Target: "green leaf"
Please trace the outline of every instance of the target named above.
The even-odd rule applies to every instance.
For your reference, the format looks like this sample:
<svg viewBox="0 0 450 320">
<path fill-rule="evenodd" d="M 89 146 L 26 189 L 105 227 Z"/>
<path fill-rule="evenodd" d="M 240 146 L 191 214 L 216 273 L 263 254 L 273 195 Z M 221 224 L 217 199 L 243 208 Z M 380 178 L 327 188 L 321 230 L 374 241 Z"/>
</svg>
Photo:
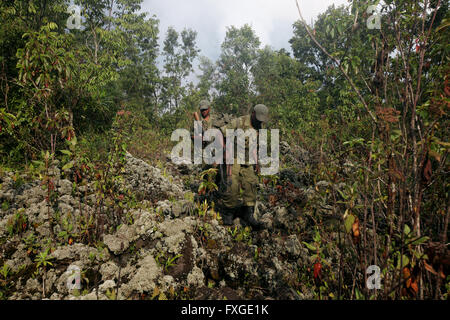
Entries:
<svg viewBox="0 0 450 320">
<path fill-rule="evenodd" d="M 414 251 L 414 254 L 417 259 L 420 260 L 420 259 L 425 260 L 429 260 L 429 258 L 427 254 L 422 254 L 416 251 Z"/>
<path fill-rule="evenodd" d="M 200 193 L 201 190 L 206 188 L 206 186 L 205 182 L 201 182 L 203 183 L 200 183 L 198 190 Z"/>
<path fill-rule="evenodd" d="M 344 224 L 346 232 L 348 233 L 352 230 L 352 226 L 353 226 L 355 220 L 355 216 L 353 214 L 349 214 L 345 220 Z"/>
<path fill-rule="evenodd" d="M 398 257 L 397 268 L 399 269 L 403 268 L 407 265 L 409 264 L 409 259 L 408 257 L 404 255 L 401 257 L 400 258 L 400 253 L 398 253 Z"/>
<path fill-rule="evenodd" d="M 347 200 L 348 198 L 348 196 L 344 194 L 341 190 L 337 189 L 336 189 L 340 195 L 341 195 L 343 199 Z"/>
<path fill-rule="evenodd" d="M 395 129 L 396 130 L 392 130 L 392 132 L 390 136 L 391 140 L 395 141 L 396 140 L 402 135 L 402 134 L 401 130 Z"/>
<path fill-rule="evenodd" d="M 33 162 L 36 166 L 41 167 L 39 166 L 44 166 L 44 162 L 36 160 L 32 160 L 32 164 Z"/>
<path fill-rule="evenodd" d="M 405 235 L 409 235 L 411 231 L 409 226 L 405 224 L 404 227 L 404 233 Z"/>
<path fill-rule="evenodd" d="M 307 248 L 313 251 L 317 251 L 317 248 L 314 246 L 306 242 L 301 242 L 306 245 Z"/>
<path fill-rule="evenodd" d="M 60 152 L 69 156 L 73 155 L 72 154 L 72 152 L 68 150 L 59 150 Z"/>
<path fill-rule="evenodd" d="M 364 299 L 364 295 L 360 292 L 358 288 L 355 288 L 355 292 L 356 298 L 357 300 L 361 300 Z"/>
<path fill-rule="evenodd" d="M 448 142 L 446 142 L 442 141 L 435 137 L 433 137 L 434 142 L 440 145 L 445 147 L 446 148 L 450 148 L 450 143 Z"/>
<path fill-rule="evenodd" d="M 421 237 L 417 239 L 412 242 L 411 243 L 411 244 L 416 245 L 418 245 L 426 242 L 429 241 L 430 238 L 428 236 L 425 236 Z"/>
<path fill-rule="evenodd" d="M 313 238 L 316 243 L 320 243 L 321 239 L 320 234 L 317 230 Z"/>
<path fill-rule="evenodd" d="M 65 231 L 61 231 L 58 233 L 58 237 L 65 237 L 67 234 L 67 232 Z"/>
<path fill-rule="evenodd" d="M 71 146 L 75 146 L 77 143 L 77 139 L 75 135 L 70 141 L 70 143 L 73 145 Z"/>
<path fill-rule="evenodd" d="M 61 168 L 63 169 L 61 170 L 65 171 L 71 169 L 73 166 L 73 161 L 71 161 L 69 162 Z"/>
</svg>

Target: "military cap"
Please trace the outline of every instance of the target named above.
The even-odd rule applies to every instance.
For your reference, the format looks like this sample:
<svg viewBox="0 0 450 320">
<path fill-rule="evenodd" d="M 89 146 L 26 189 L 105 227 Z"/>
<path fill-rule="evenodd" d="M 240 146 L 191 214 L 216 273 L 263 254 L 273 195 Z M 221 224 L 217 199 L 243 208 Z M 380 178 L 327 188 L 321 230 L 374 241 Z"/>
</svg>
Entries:
<svg viewBox="0 0 450 320">
<path fill-rule="evenodd" d="M 200 109 L 201 111 L 210 108 L 210 102 L 207 100 L 201 100 L 199 104 L 200 105 Z"/>
<path fill-rule="evenodd" d="M 261 104 L 257 104 L 254 108 L 253 110 L 254 110 L 256 117 L 256 119 L 262 122 L 266 122 L 268 119 L 268 109 L 265 105 Z"/>
</svg>

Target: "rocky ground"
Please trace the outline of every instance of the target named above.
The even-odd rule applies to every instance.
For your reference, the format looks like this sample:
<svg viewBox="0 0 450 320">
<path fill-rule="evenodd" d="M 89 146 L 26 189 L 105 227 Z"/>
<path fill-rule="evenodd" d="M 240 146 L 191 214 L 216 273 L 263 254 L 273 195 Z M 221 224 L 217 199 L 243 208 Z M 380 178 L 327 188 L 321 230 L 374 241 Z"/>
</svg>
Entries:
<svg viewBox="0 0 450 320">
<path fill-rule="evenodd" d="M 272 180 L 264 179 L 259 187 L 259 199 L 255 216 L 266 224 L 264 231 L 256 232 L 241 225 L 238 217 L 233 227 L 223 227 L 218 207 L 212 208 L 211 199 L 208 207 L 202 207 L 203 200 L 195 195 L 197 167 L 184 165 L 176 166 L 170 163 L 163 169 L 154 167 L 143 161 L 127 154 L 123 177 L 123 185 L 134 193 L 143 195 L 138 205 L 124 211 L 130 219 L 113 230 L 106 229 L 101 241 L 91 241 L 92 228 L 83 229 L 95 215 L 97 199 L 93 181 L 76 187 L 56 162 L 51 171 L 56 194 L 51 207 L 47 199 L 47 190 L 40 180 L 31 180 L 25 176 L 19 178 L 12 172 L 4 172 L 0 178 L 0 267 L 2 271 L 0 278 L 1 298 L 14 299 L 245 299 L 309 299 L 313 297 L 311 291 L 302 284 L 300 271 L 310 267 L 313 263 L 302 236 L 308 228 L 308 221 L 301 213 L 306 199 L 314 192 L 309 177 L 287 169 L 281 171 L 279 179 L 288 183 L 282 195 L 287 202 L 280 201 L 281 196 L 272 194 L 275 186 Z M 292 152 L 287 144 L 282 144 L 281 149 L 300 169 L 309 159 L 306 151 Z M 75 282 L 79 270 L 81 290 L 69 290 Z"/>
</svg>

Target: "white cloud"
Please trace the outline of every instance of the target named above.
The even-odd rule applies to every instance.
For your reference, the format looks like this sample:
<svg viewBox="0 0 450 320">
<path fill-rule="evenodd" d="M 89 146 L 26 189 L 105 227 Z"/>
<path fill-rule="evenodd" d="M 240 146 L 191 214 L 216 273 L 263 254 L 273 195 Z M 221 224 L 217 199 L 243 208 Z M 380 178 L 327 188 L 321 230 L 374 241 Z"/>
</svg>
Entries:
<svg viewBox="0 0 450 320">
<path fill-rule="evenodd" d="M 288 41 L 292 36 L 292 24 L 299 18 L 295 0 L 144 0 L 143 10 L 156 15 L 160 22 L 160 36 L 162 44 L 167 27 L 171 26 L 180 31 L 184 28 L 190 28 L 198 32 L 197 39 L 198 46 L 201 50 L 201 54 L 215 60 L 220 55 L 220 46 L 224 39 L 227 27 L 232 25 L 239 27 L 247 23 L 252 26 L 263 45 L 270 45 L 277 49 L 283 48 L 290 49 Z M 347 0 L 298 0 L 304 17 L 308 22 L 320 13 L 325 11 L 328 6 L 332 4 L 338 5 L 347 4 Z"/>
</svg>

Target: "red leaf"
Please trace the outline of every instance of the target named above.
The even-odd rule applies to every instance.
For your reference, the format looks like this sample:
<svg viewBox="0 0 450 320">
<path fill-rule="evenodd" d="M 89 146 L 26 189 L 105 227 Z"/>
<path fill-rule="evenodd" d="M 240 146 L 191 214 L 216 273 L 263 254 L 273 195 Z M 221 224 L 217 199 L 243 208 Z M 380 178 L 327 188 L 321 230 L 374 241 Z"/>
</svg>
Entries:
<svg viewBox="0 0 450 320">
<path fill-rule="evenodd" d="M 431 181 L 432 171 L 431 166 L 431 162 L 429 158 L 428 158 L 424 166 L 423 171 L 423 177 L 426 183 L 429 183 Z"/>
<path fill-rule="evenodd" d="M 320 277 L 321 271 L 322 266 L 320 262 L 318 262 L 314 264 L 314 278 L 316 278 Z"/>
</svg>

